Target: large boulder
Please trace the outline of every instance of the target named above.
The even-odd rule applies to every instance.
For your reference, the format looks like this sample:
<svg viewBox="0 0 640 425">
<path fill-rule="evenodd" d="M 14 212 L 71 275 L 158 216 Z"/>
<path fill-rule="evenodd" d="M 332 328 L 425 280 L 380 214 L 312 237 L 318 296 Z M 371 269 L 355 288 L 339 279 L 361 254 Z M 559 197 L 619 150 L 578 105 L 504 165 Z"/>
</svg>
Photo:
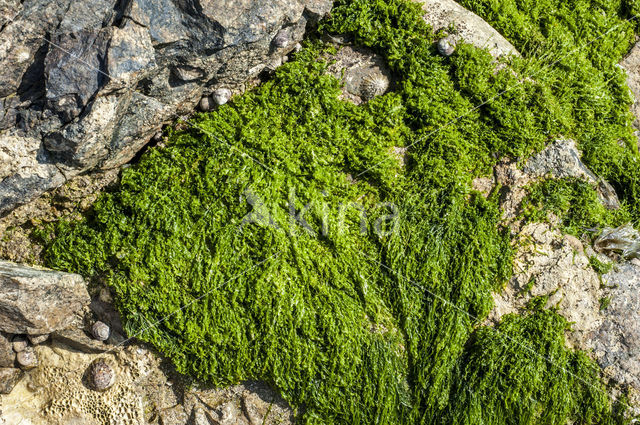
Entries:
<svg viewBox="0 0 640 425">
<path fill-rule="evenodd" d="M 130 0 L 62 1 L 34 0 L 3 0 L 0 8 L 0 215 L 87 170 L 116 168 L 130 160 L 166 123 L 192 111 L 200 99 L 223 87 L 237 93 L 242 91 L 246 81 L 255 77 L 265 68 L 272 69 L 302 38 L 307 24 L 315 22 L 330 12 L 331 0 Z"/>
<path fill-rule="evenodd" d="M 22 334 L 41 335 L 64 329 L 73 321 L 75 313 L 79 311 L 91 301 L 83 278 L 79 275 L 31 267 L 4 261 L 0 261 L 0 331 L 15 334 Z"/>
</svg>

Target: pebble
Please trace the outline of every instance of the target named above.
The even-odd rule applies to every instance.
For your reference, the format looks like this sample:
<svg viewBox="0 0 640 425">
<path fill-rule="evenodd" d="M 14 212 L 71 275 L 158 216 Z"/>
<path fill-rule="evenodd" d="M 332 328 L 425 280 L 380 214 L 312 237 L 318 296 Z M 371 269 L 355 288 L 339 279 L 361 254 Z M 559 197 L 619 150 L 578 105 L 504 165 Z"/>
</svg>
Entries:
<svg viewBox="0 0 640 425">
<path fill-rule="evenodd" d="M 204 112 L 208 112 L 212 110 L 214 107 L 214 103 L 212 99 L 208 96 L 205 96 L 200 100 L 199 105 L 199 109 Z"/>
<path fill-rule="evenodd" d="M 38 360 L 36 354 L 31 347 L 17 353 L 16 359 L 18 363 L 23 370 L 27 370 L 35 368 L 38 364 Z"/>
<path fill-rule="evenodd" d="M 109 338 L 110 332 L 110 327 L 102 321 L 96 321 L 93 325 L 91 329 L 93 337 L 97 340 L 101 341 L 105 341 Z"/>
<path fill-rule="evenodd" d="M 17 353 L 24 351 L 27 347 L 28 345 L 28 341 L 26 337 L 18 335 L 15 335 L 12 340 L 12 344 L 13 350 Z"/>
<path fill-rule="evenodd" d="M 97 391 L 104 391 L 110 388 L 115 383 L 116 377 L 115 372 L 111 366 L 103 359 L 96 359 L 89 367 L 88 380 L 91 388 Z"/>
</svg>

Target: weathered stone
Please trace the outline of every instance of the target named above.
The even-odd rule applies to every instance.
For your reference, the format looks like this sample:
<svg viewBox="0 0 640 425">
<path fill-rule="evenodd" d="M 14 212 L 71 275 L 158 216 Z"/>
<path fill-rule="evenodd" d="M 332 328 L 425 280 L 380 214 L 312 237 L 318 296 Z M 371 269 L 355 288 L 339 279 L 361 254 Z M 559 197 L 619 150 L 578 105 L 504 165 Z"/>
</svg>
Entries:
<svg viewBox="0 0 640 425">
<path fill-rule="evenodd" d="M 559 139 L 547 147 L 541 152 L 528 160 L 524 171 L 531 177 L 535 178 L 549 176 L 556 178 L 574 178 L 583 180 L 591 184 L 597 189 L 600 199 L 605 206 L 610 209 L 616 209 L 620 207 L 618 199 L 614 189 L 605 181 L 597 176 L 585 166 L 581 159 L 581 155 L 574 141 L 569 139 Z"/>
<path fill-rule="evenodd" d="M 13 349 L 12 343 L 6 335 L 0 332 L 0 368 L 4 368 L 11 367 L 14 365 L 16 353 Z"/>
<path fill-rule="evenodd" d="M 160 421 L 160 425 L 187 425 L 189 418 L 183 407 L 180 405 L 176 405 L 176 406 L 163 410 L 159 412 Z"/>
<path fill-rule="evenodd" d="M 73 318 L 74 313 L 81 309 L 90 302 L 85 283 L 81 276 L 72 274 L 30 267 L 0 260 L 0 331 L 16 334 L 28 334 L 39 335 L 66 328 Z"/>
<path fill-rule="evenodd" d="M 28 338 L 32 345 L 38 345 L 43 343 L 49 339 L 49 335 L 47 334 L 44 334 L 40 335 L 28 335 Z"/>
<path fill-rule="evenodd" d="M 425 14 L 423 19 L 436 30 L 443 29 L 447 30 L 451 25 L 455 26 L 456 31 L 451 35 L 453 39 L 454 43 L 462 40 L 475 46 L 481 48 L 487 48 L 493 57 L 497 57 L 505 55 L 519 55 L 515 47 L 485 21 L 477 15 L 463 7 L 453 0 L 418 0 Z"/>
<path fill-rule="evenodd" d="M 193 409 L 192 415 L 192 419 L 191 424 L 194 425 L 210 425 L 211 423 L 208 418 L 206 413 L 202 407 L 197 407 Z"/>
<path fill-rule="evenodd" d="M 0 212 L 6 210 L 19 203 L 25 203 L 30 201 L 42 190 L 46 190 L 59 185 L 65 181 L 65 177 L 53 163 L 50 155 L 43 146 L 42 141 L 34 137 L 23 137 L 12 134 L 0 134 Z"/>
<path fill-rule="evenodd" d="M 21 335 L 15 335 L 12 340 L 12 344 L 13 350 L 17 353 L 24 351 L 27 347 L 28 345 L 28 341 L 26 337 Z"/>
<path fill-rule="evenodd" d="M 627 83 L 631 92 L 632 97 L 635 99 L 631 109 L 636 119 L 634 123 L 638 137 L 638 144 L 640 149 L 640 42 L 637 42 L 629 53 L 619 65 L 627 72 Z"/>
<path fill-rule="evenodd" d="M 38 359 L 36 353 L 30 346 L 22 351 L 18 352 L 16 356 L 16 360 L 20 367 L 24 370 L 29 370 L 34 368 L 38 366 Z"/>
<path fill-rule="evenodd" d="M 179 2 L 166 0 L 136 0 L 121 2 L 114 0 L 99 0 L 89 3 L 71 0 L 20 2 L 12 0 L 0 10 L 0 17 L 6 24 L 0 26 L 0 165 L 0 215 L 30 201 L 45 191 L 60 186 L 64 181 L 90 169 L 118 167 L 130 160 L 165 124 L 193 110 L 198 100 L 211 95 L 216 88 L 225 87 L 235 92 L 242 90 L 244 83 L 266 67 L 273 67 L 302 39 L 307 23 L 321 18 L 329 12 L 332 2 L 328 0 L 248 0 Z M 14 22 L 9 21 L 18 11 L 22 11 Z M 2 132 L 12 128 L 11 138 Z M 51 45 L 45 41 L 44 35 L 50 35 Z"/>
<path fill-rule="evenodd" d="M 104 391 L 110 388 L 115 382 L 116 378 L 116 374 L 112 367 L 103 359 L 97 359 L 89 365 L 88 376 L 88 380 L 90 387 L 96 391 Z"/>
<path fill-rule="evenodd" d="M 15 386 L 21 379 L 24 373 L 21 369 L 0 367 L 0 394 L 10 394 Z"/>
<path fill-rule="evenodd" d="M 514 260 L 514 275 L 504 291 L 494 295 L 495 307 L 489 318 L 496 321 L 505 314 L 516 312 L 524 307 L 532 297 L 548 296 L 547 307 L 556 307 L 559 313 L 573 324 L 567 338 L 572 345 L 581 349 L 589 350 L 593 348 L 589 338 L 602 322 L 599 299 L 604 295 L 599 277 L 592 267 L 580 241 L 573 237 L 562 234 L 545 223 L 533 223 L 524 227 L 515 241 L 515 246 L 519 247 Z"/>
<path fill-rule="evenodd" d="M 75 328 L 70 328 L 63 330 L 54 332 L 52 335 L 52 339 L 58 343 L 63 344 L 76 350 L 87 353 L 92 353 L 94 354 L 103 353 L 110 348 L 102 342 L 89 337 L 83 330 Z"/>
<path fill-rule="evenodd" d="M 632 263 L 626 263 L 615 267 L 612 271 L 603 276 L 603 281 L 607 287 L 608 307 L 601 312 L 604 317 L 602 323 L 594 334 L 592 343 L 594 346 L 596 358 L 606 374 L 612 377 L 618 383 L 632 386 L 640 391 L 640 266 Z"/>
</svg>

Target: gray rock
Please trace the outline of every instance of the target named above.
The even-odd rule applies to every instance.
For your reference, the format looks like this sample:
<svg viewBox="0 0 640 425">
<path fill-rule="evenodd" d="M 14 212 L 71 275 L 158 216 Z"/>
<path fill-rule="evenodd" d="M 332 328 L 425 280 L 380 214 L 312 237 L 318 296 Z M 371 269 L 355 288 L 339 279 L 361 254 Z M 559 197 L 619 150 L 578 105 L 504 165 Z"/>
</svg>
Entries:
<svg viewBox="0 0 640 425">
<path fill-rule="evenodd" d="M 184 409 L 181 405 L 176 405 L 176 406 L 163 410 L 159 412 L 160 422 L 161 425 L 187 425 L 189 418 Z"/>
<path fill-rule="evenodd" d="M 15 368 L 6 368 L 2 367 L 0 370 L 0 394 L 8 394 L 12 391 L 15 386 L 22 378 L 24 374 L 22 370 Z"/>
<path fill-rule="evenodd" d="M 97 359 L 89 365 L 88 374 L 88 381 L 91 388 L 96 391 L 104 391 L 110 388 L 115 382 L 116 378 L 116 374 L 112 367 L 103 359 Z"/>
<path fill-rule="evenodd" d="M 108 351 L 109 347 L 102 342 L 89 337 L 82 329 L 72 328 L 63 330 L 54 332 L 52 335 L 52 340 L 58 343 L 65 345 L 81 352 L 97 354 Z"/>
<path fill-rule="evenodd" d="M 608 297 L 610 301 L 608 307 L 602 311 L 604 318 L 602 324 L 594 334 L 593 341 L 597 360 L 606 373 L 619 383 L 631 385 L 640 391 L 640 266 L 632 263 L 624 263 L 603 276 L 603 281 L 609 289 Z"/>
<path fill-rule="evenodd" d="M 484 48 L 488 49 L 492 56 L 497 57 L 505 55 L 519 55 L 515 47 L 485 21 L 477 15 L 463 7 L 453 0 L 418 0 L 425 14 L 423 19 L 436 30 L 443 29 L 448 29 L 451 25 L 455 26 L 456 32 L 451 35 L 454 43 L 461 40 L 480 48 Z"/>
<path fill-rule="evenodd" d="M 640 147 L 640 42 L 637 42 L 630 52 L 620 64 L 620 66 L 627 72 L 627 83 L 634 99 L 634 102 L 631 109 L 636 119 L 634 125 L 637 130 L 639 149 Z"/>
<path fill-rule="evenodd" d="M 19 335 L 15 335 L 12 340 L 12 344 L 13 350 L 17 353 L 24 351 L 28 346 L 28 342 L 27 337 Z"/>
<path fill-rule="evenodd" d="M 30 346 L 22 351 L 18 352 L 16 356 L 16 360 L 19 365 L 23 370 L 27 370 L 32 369 L 38 366 L 38 359 L 36 353 Z"/>
<path fill-rule="evenodd" d="M 41 194 L 88 170 L 116 168 L 128 162 L 165 124 L 193 110 L 200 99 L 210 96 L 219 86 L 234 91 L 242 89 L 244 82 L 255 77 L 268 64 L 282 63 L 282 57 L 291 51 L 302 38 L 308 22 L 320 19 L 330 11 L 333 2 L 326 0 L 196 0 L 189 2 L 162 0 L 97 0 L 91 3 L 68 0 L 54 2 L 39 0 L 24 2 L 5 0 L 0 7 L 0 162 L 0 215 L 34 199 Z M 230 94 L 213 100 L 222 105 Z M 44 35 L 50 36 L 51 44 L 45 42 Z M 9 20 L 19 12 L 15 21 Z"/>
<path fill-rule="evenodd" d="M 81 276 L 62 272 L 36 268 L 0 260 L 0 331 L 16 334 L 24 334 L 39 335 L 66 328 L 72 320 L 75 312 L 79 311 L 90 302 L 85 283 Z"/>
<path fill-rule="evenodd" d="M 14 365 L 16 353 L 13 349 L 12 344 L 8 337 L 2 333 L 0 333 L 0 368 L 4 368 L 11 367 Z"/>
<path fill-rule="evenodd" d="M 210 425 L 211 423 L 208 418 L 206 414 L 206 413 L 202 407 L 197 407 L 193 409 L 192 416 L 191 424 L 194 425 Z"/>
<path fill-rule="evenodd" d="M 525 173 L 534 178 L 549 176 L 559 179 L 562 178 L 574 178 L 583 180 L 591 184 L 597 189 L 600 199 L 607 208 L 616 209 L 620 207 L 618 199 L 614 189 L 605 181 L 597 176 L 590 170 L 586 166 L 581 160 L 581 154 L 573 140 L 569 139 L 559 139 L 545 148 L 543 151 L 529 159 L 524 168 Z"/>
<path fill-rule="evenodd" d="M 99 341 L 105 341 L 109 338 L 110 332 L 110 327 L 104 323 L 100 321 L 96 321 L 93 325 L 91 330 L 94 338 Z"/>
<path fill-rule="evenodd" d="M 43 343 L 49 339 L 49 335 L 47 334 L 43 334 L 41 335 L 29 335 L 28 338 L 32 345 L 38 345 Z"/>
</svg>

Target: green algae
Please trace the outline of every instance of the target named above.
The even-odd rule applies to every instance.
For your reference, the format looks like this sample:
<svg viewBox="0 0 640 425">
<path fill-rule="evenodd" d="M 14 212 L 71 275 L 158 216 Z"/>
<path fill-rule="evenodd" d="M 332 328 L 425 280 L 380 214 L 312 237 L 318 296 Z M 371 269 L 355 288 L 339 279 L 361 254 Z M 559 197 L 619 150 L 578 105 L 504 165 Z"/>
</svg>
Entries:
<svg viewBox="0 0 640 425">
<path fill-rule="evenodd" d="M 548 179 L 533 184 L 528 188 L 529 192 L 522 206 L 523 210 L 523 216 L 530 221 L 546 221 L 550 213 L 561 220 L 560 226 L 564 232 L 580 237 L 584 235 L 592 235 L 599 229 L 606 227 L 617 227 L 635 218 L 628 208 L 628 204 L 624 204 L 619 210 L 609 210 L 603 205 L 595 188 L 589 183 L 575 179 Z"/>
<path fill-rule="evenodd" d="M 359 107 L 339 100 L 339 82 L 326 74 L 320 43 L 313 43 L 280 68 L 272 80 L 215 111 L 192 118 L 193 128 L 172 132 L 166 148 L 148 151 L 137 164 L 123 171 L 119 187 L 101 197 L 82 222 L 58 222 L 45 253 L 49 266 L 105 279 L 114 290 L 127 334 L 151 343 L 171 359 L 180 372 L 220 386 L 250 378 L 270 381 L 297 410 L 303 423 L 384 424 L 518 424 L 613 423 L 614 417 L 596 366 L 584 355 L 565 348 L 563 337 L 567 324 L 558 314 L 537 307 L 519 316 L 507 316 L 496 329 L 480 325 L 492 307 L 491 291 L 499 290 L 510 276 L 512 251 L 507 230 L 501 228 L 498 192 L 487 198 L 471 190 L 472 178 L 487 174 L 500 156 L 527 157 L 561 133 L 575 138 L 586 153 L 585 161 L 618 189 L 627 212 L 634 210 L 638 173 L 625 174 L 624 161 L 632 158 L 629 107 L 621 72 L 593 49 L 555 66 L 543 52 L 552 47 L 564 53 L 573 46 L 548 43 L 542 23 L 521 13 L 506 14 L 500 27 L 508 36 L 522 33 L 523 41 L 513 38 L 524 58 L 509 60 L 513 69 L 496 72 L 489 53 L 464 45 L 449 59 L 437 56 L 432 43 L 438 38 L 422 20 L 419 6 L 406 1 L 340 0 L 323 30 L 353 34 L 357 43 L 382 53 L 399 82 L 397 90 Z M 541 219 L 545 210 L 562 215 L 567 229 L 579 231 L 586 221 L 599 224 L 618 219 L 599 207 L 589 188 L 575 193 L 576 182 L 544 183 L 529 201 L 531 219 Z M 620 22 L 623 17 L 616 8 L 606 8 L 603 26 Z M 409 146 L 409 159 L 404 169 L 390 151 Z M 585 216 L 573 211 L 572 199 L 584 200 L 591 212 Z M 557 31 L 576 31 L 575 36 L 589 36 L 563 21 Z M 605 159 L 587 153 L 606 146 Z M 480 109 L 475 106 L 509 89 Z M 629 43 L 627 26 L 617 34 Z M 605 52 L 611 60 L 624 51 Z"/>
</svg>

